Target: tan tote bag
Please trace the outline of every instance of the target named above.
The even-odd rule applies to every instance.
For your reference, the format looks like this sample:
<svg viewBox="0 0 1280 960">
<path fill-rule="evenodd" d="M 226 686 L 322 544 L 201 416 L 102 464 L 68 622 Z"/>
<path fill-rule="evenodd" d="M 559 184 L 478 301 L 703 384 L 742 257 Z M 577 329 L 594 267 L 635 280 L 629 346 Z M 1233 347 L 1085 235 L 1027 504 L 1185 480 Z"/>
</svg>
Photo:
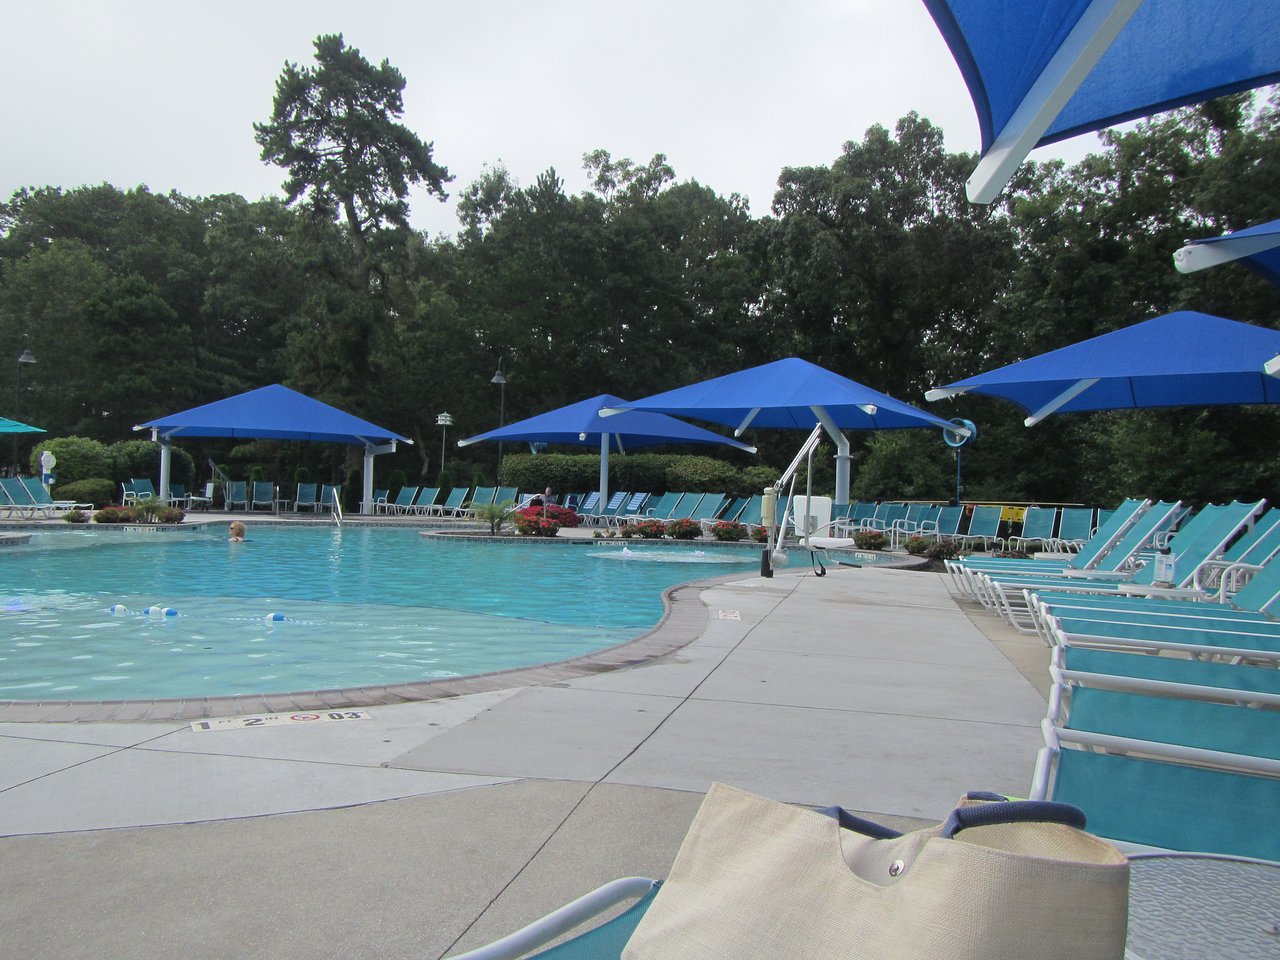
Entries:
<svg viewBox="0 0 1280 960">
<path fill-rule="evenodd" d="M 623 960 L 829 960 L 1120 960 L 1124 953 L 1128 899 L 1128 862 L 1117 848 L 1081 830 L 1083 814 L 1063 804 L 1006 800 L 985 795 L 964 802 L 944 825 L 903 835 L 839 812 L 839 817 L 765 799 L 729 786 L 714 783 L 683 842 L 669 876 L 622 953 Z"/>
</svg>

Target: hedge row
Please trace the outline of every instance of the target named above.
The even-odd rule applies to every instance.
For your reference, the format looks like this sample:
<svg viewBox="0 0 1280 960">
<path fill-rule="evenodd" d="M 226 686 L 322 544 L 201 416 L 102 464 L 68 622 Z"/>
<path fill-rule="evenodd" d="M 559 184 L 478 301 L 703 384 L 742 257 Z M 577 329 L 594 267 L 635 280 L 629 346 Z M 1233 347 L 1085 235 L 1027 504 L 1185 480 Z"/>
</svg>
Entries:
<svg viewBox="0 0 1280 960">
<path fill-rule="evenodd" d="M 628 454 L 610 457 L 609 483 L 611 488 L 656 494 L 672 490 L 723 493 L 733 496 L 747 496 L 758 492 L 778 479 L 773 468 L 758 466 L 741 467 L 709 456 L 650 454 Z M 503 458 L 500 483 L 527 492 L 540 491 L 549 486 L 558 493 L 593 490 L 599 485 L 599 455 L 543 454 L 509 454 Z"/>
</svg>

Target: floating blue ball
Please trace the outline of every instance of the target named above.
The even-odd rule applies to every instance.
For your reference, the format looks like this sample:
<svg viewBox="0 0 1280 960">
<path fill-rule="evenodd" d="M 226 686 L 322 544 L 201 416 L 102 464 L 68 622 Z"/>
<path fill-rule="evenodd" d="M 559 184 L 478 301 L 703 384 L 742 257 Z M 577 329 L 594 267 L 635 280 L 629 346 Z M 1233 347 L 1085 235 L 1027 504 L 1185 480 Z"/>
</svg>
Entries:
<svg viewBox="0 0 1280 960">
<path fill-rule="evenodd" d="M 178 612 L 175 608 L 152 606 L 146 609 L 145 614 L 152 616 L 177 616 Z"/>
<path fill-rule="evenodd" d="M 265 619 L 270 622 L 284 622 L 287 618 L 283 613 L 277 612 L 273 612 L 266 615 Z"/>
<path fill-rule="evenodd" d="M 127 614 L 129 612 L 127 607 L 122 604 L 113 604 L 108 609 L 109 613 L 117 615 Z"/>
</svg>

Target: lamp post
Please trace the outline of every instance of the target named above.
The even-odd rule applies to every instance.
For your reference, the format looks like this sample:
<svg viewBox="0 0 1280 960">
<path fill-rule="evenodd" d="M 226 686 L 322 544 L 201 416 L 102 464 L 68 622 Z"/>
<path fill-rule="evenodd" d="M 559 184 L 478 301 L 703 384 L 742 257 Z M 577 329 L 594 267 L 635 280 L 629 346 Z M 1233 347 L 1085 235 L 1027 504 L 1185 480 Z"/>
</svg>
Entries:
<svg viewBox="0 0 1280 960">
<path fill-rule="evenodd" d="M 503 369 L 505 357 L 500 357 L 498 370 L 491 379 L 491 383 L 500 386 L 500 411 L 498 428 L 501 429 L 505 424 L 505 387 L 507 382 Z M 503 442 L 500 438 L 498 445 L 498 469 L 500 474 L 503 457 Z"/>
<path fill-rule="evenodd" d="M 436 424 L 442 428 L 441 457 L 440 471 L 443 472 L 445 468 L 445 461 L 446 439 L 447 427 L 454 424 L 454 418 L 446 412 L 438 415 L 436 419 Z"/>
<path fill-rule="evenodd" d="M 22 364 L 36 364 L 36 360 L 29 347 L 29 335 L 23 333 L 22 338 L 23 349 L 16 359 L 16 368 L 13 416 L 15 420 L 19 418 L 19 402 Z M 15 432 L 13 442 L 12 459 L 15 477 L 21 474 L 18 456 L 18 436 Z"/>
</svg>

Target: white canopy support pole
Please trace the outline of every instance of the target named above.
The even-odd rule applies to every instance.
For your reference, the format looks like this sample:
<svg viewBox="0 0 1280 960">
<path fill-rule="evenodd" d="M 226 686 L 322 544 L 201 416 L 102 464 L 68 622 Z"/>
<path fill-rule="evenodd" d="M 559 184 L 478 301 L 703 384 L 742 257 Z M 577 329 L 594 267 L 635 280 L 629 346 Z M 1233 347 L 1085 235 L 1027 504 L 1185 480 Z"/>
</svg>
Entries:
<svg viewBox="0 0 1280 960">
<path fill-rule="evenodd" d="M 965 394 L 968 388 L 947 388 L 946 387 L 929 389 L 925 394 L 925 401 L 930 402 Z"/>
<path fill-rule="evenodd" d="M 160 500 L 166 502 L 170 499 L 171 461 L 171 446 L 168 438 L 160 436 L 159 429 L 152 429 L 152 439 L 159 444 L 160 458 L 158 493 Z"/>
<path fill-rule="evenodd" d="M 397 442 L 393 440 L 383 446 L 376 446 L 366 443 L 364 450 L 362 479 L 363 485 L 360 511 L 362 515 L 372 515 L 374 511 L 373 501 L 374 469 L 373 459 L 376 455 L 395 452 L 397 448 Z"/>
<path fill-rule="evenodd" d="M 810 408 L 826 431 L 836 444 L 835 462 L 836 466 L 834 505 L 843 506 L 848 504 L 851 472 L 850 444 L 847 438 L 839 429 L 824 407 L 815 406 Z"/>
<path fill-rule="evenodd" d="M 1270 376 L 1280 376 L 1280 354 L 1268 360 L 1264 365 L 1264 373 Z"/>
<path fill-rule="evenodd" d="M 757 407 L 750 410 L 743 420 L 734 431 L 734 436 L 738 437 L 744 432 L 760 412 L 761 408 Z"/>
<path fill-rule="evenodd" d="M 1093 0 L 1030 89 L 1021 103 L 985 153 L 966 184 L 968 198 L 972 203 L 984 204 L 992 202 L 1111 45 L 1143 0 Z"/>
<path fill-rule="evenodd" d="M 1210 243 L 1190 243 L 1177 250 L 1173 255 L 1175 267 L 1179 272 L 1187 274 L 1223 264 L 1275 248 L 1280 245 L 1280 236 L 1273 235 L 1267 236 L 1232 238 Z"/>
<path fill-rule="evenodd" d="M 1029 427 L 1033 426 L 1097 383 L 1099 378 L 1087 378 L 1078 381 L 1024 420 L 1024 426 Z"/>
<path fill-rule="evenodd" d="M 608 475 L 610 434 L 602 432 L 601 437 L 599 477 L 599 509 L 602 514 L 608 502 Z"/>
</svg>

